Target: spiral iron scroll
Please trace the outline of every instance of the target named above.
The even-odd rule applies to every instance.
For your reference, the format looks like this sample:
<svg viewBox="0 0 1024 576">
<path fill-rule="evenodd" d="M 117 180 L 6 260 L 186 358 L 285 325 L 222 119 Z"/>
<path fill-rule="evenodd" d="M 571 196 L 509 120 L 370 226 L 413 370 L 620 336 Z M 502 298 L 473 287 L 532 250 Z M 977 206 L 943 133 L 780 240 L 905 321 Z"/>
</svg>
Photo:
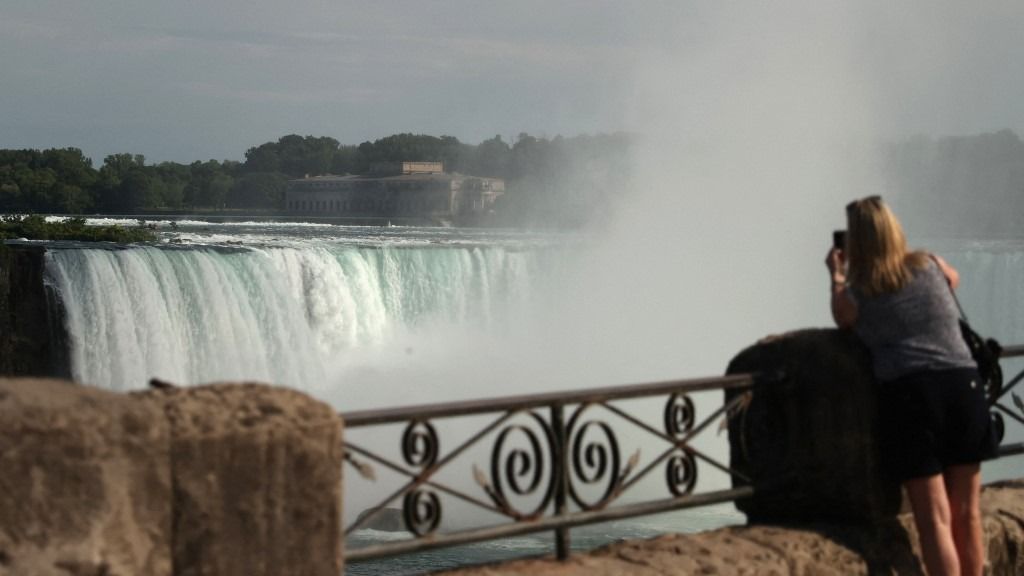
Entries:
<svg viewBox="0 0 1024 576">
<path fill-rule="evenodd" d="M 421 486 L 416 486 L 407 492 L 403 501 L 403 516 L 407 530 L 419 537 L 435 532 L 440 523 L 442 512 L 440 500 L 436 493 Z M 437 461 L 440 448 L 436 430 L 428 421 L 410 421 L 403 434 L 402 441 L 402 454 L 405 461 L 409 466 L 420 468 L 422 473 L 432 468 Z"/>
<path fill-rule="evenodd" d="M 532 412 L 528 413 L 541 431 L 542 438 L 533 429 L 521 424 L 512 424 L 504 428 L 497 436 L 491 455 L 491 476 L 493 485 L 484 487 L 496 505 L 512 517 L 519 519 L 528 519 L 540 516 L 553 499 L 556 478 L 555 465 L 546 475 L 544 448 L 542 441 L 546 444 L 549 456 L 553 459 L 556 452 L 554 436 L 550 425 L 538 414 Z M 533 510 L 525 512 L 516 508 L 510 501 L 506 486 L 511 494 L 522 497 L 535 494 L 546 478 L 547 482 L 542 498 Z M 506 445 L 513 435 L 525 438 L 528 449 L 514 448 L 506 453 Z"/>
<path fill-rule="evenodd" d="M 692 452 L 688 449 L 681 446 L 666 460 L 665 476 L 668 489 L 676 497 L 684 496 L 693 492 L 697 478 L 697 464 Z M 677 394 L 671 395 L 666 403 L 664 414 L 665 431 L 671 437 L 677 440 L 682 440 L 693 429 L 696 419 L 696 412 L 693 401 L 686 395 Z"/>
<path fill-rule="evenodd" d="M 572 500 L 584 511 L 602 508 L 616 496 L 622 484 L 621 461 L 618 441 L 611 427 L 603 421 L 592 420 L 584 422 L 577 427 L 585 410 L 592 405 L 584 404 L 575 411 L 567 426 L 566 436 L 571 447 L 569 490 Z M 604 484 L 601 496 L 597 500 L 587 501 L 580 493 L 573 479 L 577 479 L 584 485 L 597 485 Z M 586 443 L 588 431 L 593 429 L 600 431 L 601 437 Z"/>
<path fill-rule="evenodd" d="M 425 469 L 430 467 L 436 462 L 439 451 L 439 443 L 435 429 L 429 422 L 414 420 L 407 425 L 402 438 L 402 455 L 408 465 Z"/>
<path fill-rule="evenodd" d="M 673 438 L 680 439 L 686 434 L 691 431 L 695 423 L 696 413 L 693 402 L 688 396 L 675 393 L 669 397 L 664 410 L 664 421 L 666 433 Z"/>
<path fill-rule="evenodd" d="M 440 523 L 442 512 L 439 498 L 436 493 L 422 489 L 416 489 L 406 493 L 403 502 L 403 517 L 407 529 L 416 536 L 420 537 L 434 532 Z"/>
<path fill-rule="evenodd" d="M 667 487 L 672 494 L 677 497 L 684 496 L 692 493 L 697 481 L 697 466 L 696 461 L 691 451 L 687 449 L 680 449 L 667 459 L 665 471 Z"/>
</svg>

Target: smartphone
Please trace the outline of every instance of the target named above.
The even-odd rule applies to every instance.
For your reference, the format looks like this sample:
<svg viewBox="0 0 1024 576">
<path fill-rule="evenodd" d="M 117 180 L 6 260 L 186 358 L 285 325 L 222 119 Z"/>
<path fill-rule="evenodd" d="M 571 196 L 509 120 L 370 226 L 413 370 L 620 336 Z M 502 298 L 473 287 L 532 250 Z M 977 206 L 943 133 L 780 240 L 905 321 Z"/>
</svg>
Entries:
<svg viewBox="0 0 1024 576">
<path fill-rule="evenodd" d="M 846 246 L 846 230 L 835 230 L 833 233 L 833 247 L 841 250 L 845 250 Z"/>
</svg>

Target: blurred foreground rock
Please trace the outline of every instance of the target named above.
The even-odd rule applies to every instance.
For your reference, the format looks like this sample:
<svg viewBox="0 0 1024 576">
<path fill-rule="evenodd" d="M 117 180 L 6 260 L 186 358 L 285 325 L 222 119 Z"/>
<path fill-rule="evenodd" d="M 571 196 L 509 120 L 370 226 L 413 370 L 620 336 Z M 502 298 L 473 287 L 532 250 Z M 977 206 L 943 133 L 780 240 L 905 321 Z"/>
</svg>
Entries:
<svg viewBox="0 0 1024 576">
<path fill-rule="evenodd" d="M 119 394 L 52 380 L 0 380 L 0 576 L 264 575 L 338 575 L 341 569 L 341 421 L 329 407 L 297 392 L 255 384 L 230 384 Z"/>
<path fill-rule="evenodd" d="M 730 363 L 726 373 L 759 373 L 770 377 L 754 393 L 747 410 L 729 422 L 730 465 L 753 480 L 755 488 L 761 489 L 753 498 L 737 501 L 737 508 L 746 513 L 750 522 L 874 522 L 895 516 L 901 505 L 899 482 L 885 476 L 879 462 L 876 388 L 867 351 L 850 332 L 815 328 L 767 338 L 739 353 Z M 746 484 L 734 477 L 734 485 Z"/>
<path fill-rule="evenodd" d="M 172 566 L 171 547 L 172 498 L 169 424 L 158 399 L 117 394 L 57 380 L 0 380 L 0 575 L 73 575 L 170 574 Z"/>
</svg>

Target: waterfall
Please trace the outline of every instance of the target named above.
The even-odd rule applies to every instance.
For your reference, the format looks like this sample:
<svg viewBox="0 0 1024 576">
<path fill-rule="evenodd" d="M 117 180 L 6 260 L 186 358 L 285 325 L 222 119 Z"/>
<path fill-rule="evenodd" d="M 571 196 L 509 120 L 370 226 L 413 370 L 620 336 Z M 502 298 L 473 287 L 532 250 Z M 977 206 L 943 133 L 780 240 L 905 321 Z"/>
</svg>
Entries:
<svg viewBox="0 0 1024 576">
<path fill-rule="evenodd" d="M 251 379 L 307 389 L 324 376 L 326 362 L 353 349 L 380 344 L 400 330 L 417 330 L 435 324 L 497 323 L 509 306 L 527 301 L 538 261 L 532 251 L 483 246 L 427 247 L 311 245 L 299 248 L 199 248 L 59 249 L 48 251 L 47 276 L 63 301 L 73 379 L 113 389 L 137 389 L 154 377 L 177 383 Z"/>
<path fill-rule="evenodd" d="M 638 351 L 626 366 L 601 343 L 623 333 L 646 334 L 640 317 L 638 327 L 604 320 L 607 309 L 589 309 L 586 298 L 591 291 L 568 290 L 557 301 L 575 313 L 559 314 L 540 295 L 543 283 L 554 283 L 579 256 L 574 250 L 483 244 L 364 245 L 309 241 L 274 247 L 134 247 L 126 249 L 52 248 L 47 253 L 47 276 L 62 302 L 73 379 L 115 389 L 140 388 L 152 377 L 185 384 L 225 380 L 251 379 L 321 392 L 341 359 L 361 362 L 356 369 L 385 365 L 395 378 L 428 381 L 426 354 L 451 365 L 466 361 L 471 380 L 491 379 L 497 356 L 507 371 L 519 365 L 540 366 L 541 375 L 524 370 L 517 372 L 524 385 L 566 387 L 643 380 L 658 363 L 657 342 L 641 341 L 627 349 Z M 1024 344 L 1024 325 L 1018 312 L 1024 299 L 1024 247 L 1018 242 L 944 241 L 933 247 L 960 270 L 963 282 L 958 294 L 975 329 L 1006 344 Z M 482 333 L 495 338 L 487 356 L 443 348 L 472 346 Z M 417 361 L 398 373 L 394 362 L 410 360 L 405 347 L 415 348 Z M 464 394 L 496 394 L 504 390 L 500 380 L 493 390 L 473 387 Z M 698 353 L 727 358 L 731 350 L 702 349 Z M 502 330 L 518 331 L 518 340 L 504 345 Z M 409 400 L 405 391 L 393 391 L 387 401 Z M 539 327 L 527 322 L 528 312 L 543 317 Z M 678 332 L 669 341 L 674 350 L 687 333 Z M 793 318 L 786 329 L 804 326 L 808 319 Z M 723 302 L 706 301 L 693 304 L 711 310 Z M 382 380 L 360 372 L 358 382 Z M 658 374 L 668 378 L 677 372 L 662 370 Z M 818 314 L 824 321 L 827 312 L 824 304 Z M 435 384 L 449 376 L 435 374 Z"/>
<path fill-rule="evenodd" d="M 1021 315 L 1021 310 L 1024 305 L 1024 245 L 1018 242 L 970 242 L 963 246 L 942 254 L 960 271 L 961 283 L 958 294 L 965 312 L 973 327 L 986 337 L 993 337 L 1006 344 L 1024 344 L 1024 320 Z"/>
</svg>

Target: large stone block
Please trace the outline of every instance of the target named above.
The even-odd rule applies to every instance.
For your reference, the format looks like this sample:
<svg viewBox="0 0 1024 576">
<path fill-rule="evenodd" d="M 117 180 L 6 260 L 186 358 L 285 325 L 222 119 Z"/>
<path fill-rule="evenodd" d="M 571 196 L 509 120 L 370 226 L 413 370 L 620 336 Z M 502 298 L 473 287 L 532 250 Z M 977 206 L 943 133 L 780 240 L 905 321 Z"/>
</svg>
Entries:
<svg viewBox="0 0 1024 576">
<path fill-rule="evenodd" d="M 169 453 L 169 429 L 160 404 L 152 399 L 122 395 L 54 380 L 0 380 L 0 576 L 132 576 L 142 574 L 158 576 L 171 574 L 171 481 Z"/>
<path fill-rule="evenodd" d="M 729 364 L 727 373 L 759 372 L 767 378 L 754 392 L 748 408 L 730 422 L 729 437 L 731 466 L 752 478 L 758 491 L 754 497 L 736 503 L 751 521 L 876 521 L 896 514 L 900 506 L 899 483 L 885 477 L 879 461 L 876 387 L 867 351 L 851 333 L 830 329 L 800 331 L 765 339 L 740 353 Z"/>
<path fill-rule="evenodd" d="M 173 554 L 176 576 L 216 575 L 220 576 L 337 575 L 341 570 L 341 487 L 342 431 L 340 418 L 327 406 L 295 391 L 252 384 L 225 384 L 156 392 L 164 397 L 173 437 L 171 449 L 174 493 L 174 531 Z"/>
</svg>

